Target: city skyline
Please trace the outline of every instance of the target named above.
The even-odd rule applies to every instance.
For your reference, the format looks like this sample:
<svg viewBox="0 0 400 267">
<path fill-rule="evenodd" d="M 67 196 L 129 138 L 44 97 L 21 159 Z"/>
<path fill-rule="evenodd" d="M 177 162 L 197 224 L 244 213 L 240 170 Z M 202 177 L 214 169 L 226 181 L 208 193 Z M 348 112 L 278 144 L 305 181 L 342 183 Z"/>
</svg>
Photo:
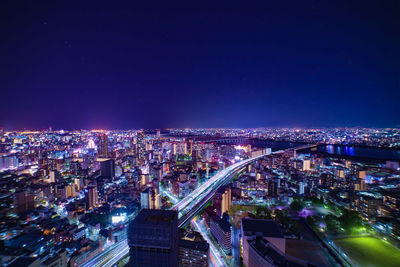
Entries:
<svg viewBox="0 0 400 267">
<path fill-rule="evenodd" d="M 0 196 L 0 267 L 37 267 L 48 266 L 71 267 L 230 267 L 353 266 L 400 267 L 400 118 L 399 114 L 400 82 L 400 1 L 317 1 L 102 1 L 27 1 L 0 1 Z"/>
<path fill-rule="evenodd" d="M 2 200 L 0 263 L 6 266 L 118 266 L 248 266 L 348 266 L 397 266 L 400 256 L 398 245 L 400 238 L 399 202 L 400 198 L 400 129 L 307 129 L 177 129 L 150 131 L 137 130 L 123 131 L 55 131 L 50 129 L 43 131 L 5 132 L 0 128 L 0 173 Z M 379 257 L 367 252 L 374 248 L 385 256 Z"/>
<path fill-rule="evenodd" d="M 400 44 L 398 11 L 400 7 L 396 1 L 352 3 L 293 2 L 289 5 L 278 3 L 238 4 L 232 2 L 197 6 L 193 3 L 148 5 L 131 3 L 110 5 L 99 2 L 94 5 L 88 2 L 76 4 L 63 2 L 19 3 L 19 1 L 1 2 L 1 19 L 0 32 L 4 37 L 0 47 L 0 75 L 1 85 L 0 126 L 9 129 L 44 129 L 51 125 L 56 129 L 106 128 L 112 129 L 196 127 L 232 127 L 239 128 L 262 127 L 345 127 L 352 126 L 375 127 L 398 127 L 400 123 L 397 115 L 397 100 L 400 95 L 399 69 L 400 55 L 397 48 Z"/>
</svg>

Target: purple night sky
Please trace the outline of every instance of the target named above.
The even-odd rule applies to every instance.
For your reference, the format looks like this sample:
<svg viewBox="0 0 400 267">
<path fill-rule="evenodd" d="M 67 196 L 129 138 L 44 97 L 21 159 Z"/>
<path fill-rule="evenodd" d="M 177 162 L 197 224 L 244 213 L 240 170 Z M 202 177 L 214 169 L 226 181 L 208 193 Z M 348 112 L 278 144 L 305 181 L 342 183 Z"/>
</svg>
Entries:
<svg viewBox="0 0 400 267">
<path fill-rule="evenodd" d="M 400 124 L 399 110 L 400 88 L 400 1 L 261 1 L 256 4 L 237 4 L 233 1 L 187 1 L 181 2 L 167 1 L 141 6 L 130 1 L 0 1 L 0 94 L 0 126 L 10 129 L 32 128 L 43 129 L 51 125 L 56 129 L 104 128 L 113 129 L 178 127 L 200 127 L 359 126 L 393 127 Z"/>
</svg>

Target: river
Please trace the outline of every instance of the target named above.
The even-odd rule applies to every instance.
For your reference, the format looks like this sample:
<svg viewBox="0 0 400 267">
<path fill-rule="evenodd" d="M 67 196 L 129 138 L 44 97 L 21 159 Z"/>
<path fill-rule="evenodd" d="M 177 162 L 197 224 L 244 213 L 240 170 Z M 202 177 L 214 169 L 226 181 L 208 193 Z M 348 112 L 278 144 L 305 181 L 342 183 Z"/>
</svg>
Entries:
<svg viewBox="0 0 400 267">
<path fill-rule="evenodd" d="M 360 147 L 341 145 L 318 145 L 317 147 L 301 150 L 297 153 L 304 153 L 328 155 L 332 155 L 334 157 L 353 158 L 373 160 L 382 161 L 391 160 L 400 161 L 400 150 L 395 150 L 382 148 L 366 147 Z"/>
</svg>

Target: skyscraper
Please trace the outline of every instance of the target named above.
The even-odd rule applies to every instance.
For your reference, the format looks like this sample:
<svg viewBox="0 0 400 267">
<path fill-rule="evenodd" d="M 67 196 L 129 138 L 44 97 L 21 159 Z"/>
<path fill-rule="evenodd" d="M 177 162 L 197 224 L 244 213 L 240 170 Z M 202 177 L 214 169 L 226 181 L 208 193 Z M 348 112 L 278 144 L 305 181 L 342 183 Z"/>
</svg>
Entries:
<svg viewBox="0 0 400 267">
<path fill-rule="evenodd" d="M 18 214 L 20 214 L 29 210 L 33 210 L 34 208 L 34 195 L 30 193 L 29 193 L 25 190 L 21 190 L 23 191 L 19 191 L 14 194 L 13 202 L 14 206 L 14 211 Z"/>
<path fill-rule="evenodd" d="M 213 199 L 213 205 L 217 212 L 217 215 L 221 217 L 222 215 L 221 210 L 222 212 L 222 193 L 218 192 L 217 191 Z"/>
<path fill-rule="evenodd" d="M 149 209 L 150 192 L 150 190 L 151 189 L 147 188 L 142 192 L 140 194 L 141 208 L 144 209 Z"/>
<path fill-rule="evenodd" d="M 225 253 L 230 254 L 231 252 L 231 226 L 229 222 L 229 217 L 226 213 L 221 220 L 219 217 L 211 218 L 210 221 L 210 231 L 214 237 L 218 242 L 218 243 L 225 252 Z"/>
<path fill-rule="evenodd" d="M 191 156 L 193 152 L 193 139 L 189 139 L 187 142 L 186 154 Z"/>
<path fill-rule="evenodd" d="M 103 133 L 98 136 L 98 156 L 101 157 L 108 157 L 108 136 L 104 133 Z"/>
<path fill-rule="evenodd" d="M 231 199 L 232 201 L 231 194 L 231 188 L 226 188 L 225 191 L 222 196 L 221 211 L 221 216 L 231 208 Z"/>
<path fill-rule="evenodd" d="M 173 267 L 178 266 L 178 231 L 177 233 L 178 216 L 177 212 L 173 210 L 157 210 L 143 209 L 129 225 L 128 239 L 130 248 L 130 261 L 129 265 L 138 267 L 145 266 L 162 266 L 166 267 L 173 266 Z"/>
<path fill-rule="evenodd" d="M 142 191 L 140 195 L 141 207 L 143 209 L 160 209 L 161 207 L 161 195 L 155 192 L 154 189 L 150 188 L 148 188 L 143 191 Z"/>
<path fill-rule="evenodd" d="M 58 171 L 55 170 L 51 170 L 49 173 L 49 177 L 48 182 L 52 183 L 57 182 L 58 182 L 59 176 L 59 175 Z"/>
<path fill-rule="evenodd" d="M 270 180 L 268 183 L 268 196 L 274 197 L 277 196 L 277 183 L 274 181 Z"/>
<path fill-rule="evenodd" d="M 137 134 L 137 148 L 138 158 L 142 159 L 144 156 L 146 148 L 145 135 L 144 131 L 138 131 Z"/>
<path fill-rule="evenodd" d="M 100 159 L 100 174 L 103 178 L 107 178 L 107 179 L 111 178 L 115 176 L 115 163 L 113 159 Z"/>
<path fill-rule="evenodd" d="M 160 209 L 161 205 L 161 195 L 157 193 L 156 193 L 154 189 L 153 188 L 150 192 L 149 199 L 149 208 L 152 209 Z"/>
<path fill-rule="evenodd" d="M 95 208 L 98 204 L 98 197 L 97 186 L 94 184 L 90 184 L 88 187 L 87 200 L 89 210 Z"/>
<path fill-rule="evenodd" d="M 303 162 L 303 171 L 309 171 L 311 168 L 311 160 L 309 159 L 304 159 Z"/>
</svg>

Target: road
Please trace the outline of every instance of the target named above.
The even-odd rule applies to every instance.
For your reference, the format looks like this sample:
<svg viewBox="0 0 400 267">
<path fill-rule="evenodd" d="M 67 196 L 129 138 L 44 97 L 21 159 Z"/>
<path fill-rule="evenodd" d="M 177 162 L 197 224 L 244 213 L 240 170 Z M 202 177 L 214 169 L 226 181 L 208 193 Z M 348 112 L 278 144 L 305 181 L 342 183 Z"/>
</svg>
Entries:
<svg viewBox="0 0 400 267">
<path fill-rule="evenodd" d="M 196 218 L 191 221 L 191 223 L 194 229 L 200 233 L 204 239 L 209 244 L 210 252 L 210 266 L 215 267 L 221 267 L 228 266 L 227 261 L 224 257 L 219 251 L 215 244 L 210 239 L 207 234 L 207 230 L 203 222 Z"/>
<path fill-rule="evenodd" d="M 179 202 L 171 208 L 179 211 L 179 227 L 182 227 L 196 215 L 213 196 L 218 189 L 222 186 L 227 184 L 238 171 L 255 161 L 265 156 L 266 155 L 261 155 L 252 158 L 235 163 L 224 169 L 219 172 L 200 186 Z"/>
<path fill-rule="evenodd" d="M 180 228 L 184 226 L 196 216 L 198 212 L 202 210 L 207 203 L 221 186 L 226 185 L 238 171 L 255 161 L 265 156 L 266 155 L 261 155 L 235 163 L 224 169 L 219 172 L 196 189 L 183 199 L 175 204 L 172 208 L 178 211 L 179 224 L 178 227 Z M 111 266 L 116 264 L 129 253 L 129 248 L 127 240 L 125 239 L 108 248 L 81 266 L 89 267 Z M 213 258 L 216 266 L 225 266 L 217 249 L 212 249 Z M 200 224 L 196 228 L 200 229 Z"/>
<path fill-rule="evenodd" d="M 103 251 L 96 256 L 87 261 L 86 263 L 81 266 L 83 267 L 87 267 L 108 266 L 112 266 L 117 263 L 129 253 L 129 248 L 128 244 L 127 239 L 121 241 L 116 243 Z"/>
<path fill-rule="evenodd" d="M 240 239 L 239 232 L 240 234 L 240 229 L 237 229 L 233 224 L 232 229 L 232 259 L 234 263 L 234 266 L 240 266 Z"/>
</svg>

